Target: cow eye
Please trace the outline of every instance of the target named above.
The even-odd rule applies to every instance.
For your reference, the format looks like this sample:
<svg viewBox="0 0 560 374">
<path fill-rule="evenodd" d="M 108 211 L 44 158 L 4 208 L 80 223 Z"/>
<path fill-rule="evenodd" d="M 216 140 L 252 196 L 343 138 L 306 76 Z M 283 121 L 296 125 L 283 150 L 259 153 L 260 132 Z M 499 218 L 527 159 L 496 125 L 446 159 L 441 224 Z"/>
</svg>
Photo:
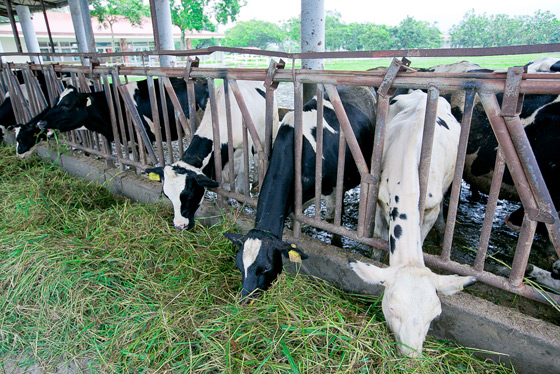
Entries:
<svg viewBox="0 0 560 374">
<path fill-rule="evenodd" d="M 272 269 L 272 264 L 268 264 L 262 271 L 262 273 L 267 273 L 271 271 Z"/>
</svg>

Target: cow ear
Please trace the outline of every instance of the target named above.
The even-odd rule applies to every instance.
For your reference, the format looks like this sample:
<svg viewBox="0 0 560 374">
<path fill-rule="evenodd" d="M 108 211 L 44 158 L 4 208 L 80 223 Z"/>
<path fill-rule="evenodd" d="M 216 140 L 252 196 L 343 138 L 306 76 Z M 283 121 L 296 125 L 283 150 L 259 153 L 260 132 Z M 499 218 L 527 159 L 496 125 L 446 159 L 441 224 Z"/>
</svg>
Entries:
<svg viewBox="0 0 560 374">
<path fill-rule="evenodd" d="M 444 295 L 452 295 L 462 290 L 467 287 L 472 285 L 476 282 L 476 278 L 471 276 L 448 275 L 444 275 L 432 274 L 432 281 L 435 287 L 438 292 Z"/>
<path fill-rule="evenodd" d="M 197 174 L 195 178 L 196 181 L 200 186 L 208 188 L 215 188 L 219 186 L 219 183 L 210 178 L 203 174 Z"/>
<path fill-rule="evenodd" d="M 349 258 L 348 261 L 350 268 L 364 281 L 368 283 L 375 284 L 383 284 L 390 283 L 399 267 L 391 267 L 381 268 L 372 264 L 362 262 Z"/>
<path fill-rule="evenodd" d="M 223 235 L 233 243 L 240 248 L 242 247 L 245 241 L 245 236 L 241 234 L 235 233 L 223 233 Z"/>
<path fill-rule="evenodd" d="M 282 241 L 278 240 L 281 244 L 277 247 L 285 257 L 289 258 L 293 262 L 300 262 L 300 260 L 304 260 L 308 258 L 308 256 L 303 250 L 299 248 L 294 244 L 287 243 Z"/>
<path fill-rule="evenodd" d="M 24 126 L 21 124 L 13 124 L 15 125 L 10 125 L 6 126 L 6 129 L 9 130 L 13 130 L 14 128 L 18 128 Z"/>
<path fill-rule="evenodd" d="M 163 169 L 164 171 L 163 167 L 157 167 L 153 168 L 148 168 L 144 171 L 148 174 L 150 180 L 160 181 L 160 183 L 163 179 L 164 174 Z"/>
</svg>

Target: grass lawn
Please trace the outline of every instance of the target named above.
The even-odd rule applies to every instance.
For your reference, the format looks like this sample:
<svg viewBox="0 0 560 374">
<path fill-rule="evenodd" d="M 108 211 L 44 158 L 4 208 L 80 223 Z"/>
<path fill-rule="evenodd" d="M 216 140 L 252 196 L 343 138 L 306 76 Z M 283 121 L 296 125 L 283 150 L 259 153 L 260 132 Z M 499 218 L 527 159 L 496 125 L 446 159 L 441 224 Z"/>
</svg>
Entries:
<svg viewBox="0 0 560 374">
<path fill-rule="evenodd" d="M 171 209 L 165 206 L 140 204 L 110 195 L 106 189 L 75 178 L 36 158 L 21 160 L 16 158 L 13 147 L 0 146 L 0 310 L 0 372 L 15 366 L 37 365 L 52 373 L 61 362 L 78 362 L 92 372 L 255 373 L 509 373 L 507 368 L 473 357 L 473 351 L 450 342 L 429 338 L 425 345 L 424 357 L 412 361 L 397 355 L 384 323 L 379 299 L 346 294 L 321 281 L 284 274 L 264 297 L 246 307 L 239 307 L 240 275 L 234 265 L 235 249 L 221 234 L 234 228 L 232 221 L 208 228 L 197 225 L 193 231 L 184 234 L 173 229 Z"/>
<path fill-rule="evenodd" d="M 481 67 L 493 69 L 502 69 L 514 66 L 522 66 L 531 61 L 537 58 L 544 57 L 553 57 L 560 58 L 560 53 L 548 53 L 546 54 L 535 54 L 515 55 L 493 56 L 457 57 L 412 57 L 408 58 L 411 62 L 411 68 L 426 68 L 441 64 L 450 64 L 462 60 L 466 60 L 473 63 L 479 64 Z M 372 68 L 381 66 L 388 67 L 393 58 L 370 58 L 368 59 L 335 59 L 325 60 L 324 67 L 327 70 L 364 71 Z M 257 63 L 253 66 L 243 66 L 245 67 L 268 68 L 268 59 L 266 63 Z M 293 61 L 289 60 L 286 63 L 286 69 L 291 69 Z M 295 68 L 301 68 L 301 61 L 297 60 L 295 64 Z M 278 57 L 273 59 L 278 61 Z"/>
</svg>

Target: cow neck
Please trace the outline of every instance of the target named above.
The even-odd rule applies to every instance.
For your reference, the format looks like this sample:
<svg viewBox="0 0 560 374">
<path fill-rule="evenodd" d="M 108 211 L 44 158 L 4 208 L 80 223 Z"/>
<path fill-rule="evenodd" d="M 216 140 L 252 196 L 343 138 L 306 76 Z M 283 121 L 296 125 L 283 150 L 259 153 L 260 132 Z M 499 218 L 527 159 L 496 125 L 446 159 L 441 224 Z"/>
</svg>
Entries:
<svg viewBox="0 0 560 374">
<path fill-rule="evenodd" d="M 86 127 L 93 131 L 99 132 L 111 141 L 114 139 L 111 122 L 106 122 L 111 118 L 108 104 L 104 91 L 96 91 L 98 92 L 87 93 L 88 97 L 91 101 L 91 105 L 87 106 L 86 109 L 88 113 L 88 124 Z"/>
<path fill-rule="evenodd" d="M 187 149 L 184 153 L 181 160 L 186 163 L 200 169 L 204 169 L 209 163 L 210 158 L 213 151 L 213 140 L 205 137 L 200 136 L 195 134 L 192 140 Z"/>
<path fill-rule="evenodd" d="M 294 179 L 294 165 L 293 128 L 289 126 L 282 126 L 275 141 L 269 167 L 260 192 L 258 201 L 255 225 L 255 229 L 270 232 L 281 240 L 285 221 L 288 214 L 292 212 L 294 189 L 293 185 Z"/>
<path fill-rule="evenodd" d="M 402 146 L 396 153 L 401 153 L 401 157 L 394 157 L 395 162 L 383 166 L 388 172 L 389 210 L 389 222 L 390 266 L 406 265 L 419 266 L 424 266 L 422 249 L 420 215 L 418 203 L 420 194 L 418 164 L 419 166 L 418 135 L 423 132 L 412 131 L 402 153 Z M 424 116 L 423 111 L 417 111 L 416 123 L 423 124 L 423 120 L 418 120 Z"/>
</svg>

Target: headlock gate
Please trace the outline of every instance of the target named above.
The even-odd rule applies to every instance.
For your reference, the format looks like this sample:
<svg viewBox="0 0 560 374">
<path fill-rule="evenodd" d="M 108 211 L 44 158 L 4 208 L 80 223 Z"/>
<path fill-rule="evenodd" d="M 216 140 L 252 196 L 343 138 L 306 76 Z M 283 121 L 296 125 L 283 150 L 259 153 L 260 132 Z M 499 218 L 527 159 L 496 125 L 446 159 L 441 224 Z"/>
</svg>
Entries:
<svg viewBox="0 0 560 374">
<path fill-rule="evenodd" d="M 560 296 L 534 288 L 523 281 L 537 222 L 545 223 L 556 253 L 560 257 L 560 221 L 519 117 L 525 94 L 560 94 L 560 74 L 525 73 L 522 67 L 513 67 L 503 73 L 438 73 L 417 71 L 408 67 L 409 60 L 394 60 L 387 70 L 361 72 L 284 69 L 283 60 L 278 63 L 272 60 L 268 69 L 199 68 L 196 60 L 189 60 L 186 68 L 99 67 L 48 65 L 3 65 L 0 77 L 0 99 L 9 91 L 17 121 L 24 124 L 54 102 L 64 87 L 61 74 L 82 92 L 104 90 L 109 106 L 114 141 L 110 142 L 104 136 L 88 131 L 73 131 L 59 141 L 68 147 L 104 159 L 109 167 L 135 168 L 139 173 L 151 166 L 171 164 L 178 160 L 192 138 L 197 126 L 194 84 L 197 79 L 207 79 L 213 127 L 215 176 L 220 185 L 215 191 L 222 207 L 228 198 L 256 207 L 256 199 L 249 186 L 262 184 L 272 146 L 273 99 L 278 83 L 293 83 L 295 120 L 295 210 L 292 216 L 294 236 L 298 239 L 302 234 L 302 224 L 344 236 L 373 247 L 388 250 L 388 243 L 373 236 L 373 230 L 389 104 L 395 89 L 421 89 L 428 93 L 420 166 L 421 213 L 426 196 L 432 142 L 436 120 L 437 101 L 440 94 L 464 91 L 465 98 L 457 160 L 450 196 L 442 250 L 439 255 L 424 254 L 426 264 L 460 275 L 472 275 L 484 283 L 537 300 L 552 299 L 560 303 Z M 464 264 L 451 260 L 457 211 L 472 116 L 475 101 L 480 99 L 499 144 L 493 177 L 474 263 Z M 303 84 L 317 84 L 317 116 L 316 181 L 321 181 L 323 94 L 327 93 L 341 126 L 334 222 L 330 223 L 321 218 L 320 210 L 321 186 L 317 182 L 313 201 L 317 210 L 311 215 L 303 213 L 301 169 L 303 136 L 302 114 L 304 105 L 302 91 Z M 491 229 L 506 164 L 509 169 L 525 211 L 509 278 L 496 275 L 484 270 Z M 362 154 L 336 89 L 338 85 L 375 87 L 377 92 L 377 114 L 373 154 Z M 259 175 L 251 181 L 249 172 L 244 173 L 244 193 L 236 192 L 234 162 L 229 163 L 228 181 L 222 174 L 221 143 L 217 111 L 226 110 L 229 160 L 233 160 L 231 110 L 233 100 L 240 106 L 244 123 L 242 168 L 248 172 L 253 167 Z M 356 231 L 342 226 L 343 202 L 344 155 L 348 147 L 360 173 L 360 196 Z M 267 132 L 264 139 L 259 138 L 245 99 L 237 84 L 239 80 L 262 80 L 266 95 Z M 126 84 L 135 76 L 146 78 L 151 106 L 154 143 L 149 137 Z M 185 80 L 190 106 L 184 107 L 170 82 L 171 77 Z M 215 87 L 221 80 L 225 85 L 226 108 L 218 108 Z M 20 88 L 14 70 L 22 71 L 27 94 Z M 38 69 L 45 76 L 46 96 L 37 79 Z M 170 101 L 161 100 L 161 108 L 155 103 L 157 93 Z M 174 113 L 175 125 L 168 121 L 168 112 Z M 251 167 L 251 149 L 256 155 L 256 163 Z M 503 93 L 501 108 L 496 97 L 497 93 Z M 176 142 L 171 139 L 172 130 L 179 134 Z M 163 111 L 164 123 L 160 123 L 158 112 Z"/>
</svg>

